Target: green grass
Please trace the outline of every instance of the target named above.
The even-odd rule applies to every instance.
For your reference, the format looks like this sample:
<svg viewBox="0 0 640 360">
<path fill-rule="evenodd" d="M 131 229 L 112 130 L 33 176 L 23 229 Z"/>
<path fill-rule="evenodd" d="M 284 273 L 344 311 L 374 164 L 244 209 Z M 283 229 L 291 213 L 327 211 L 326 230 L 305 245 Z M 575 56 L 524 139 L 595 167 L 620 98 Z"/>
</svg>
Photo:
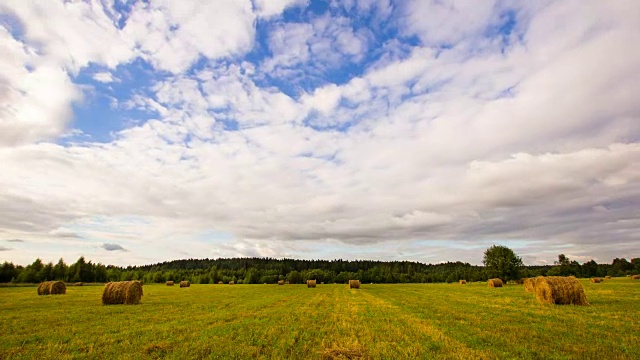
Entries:
<svg viewBox="0 0 640 360">
<path fill-rule="evenodd" d="M 307 289 L 305 285 L 194 285 L 190 288 L 145 285 L 142 304 L 135 306 L 103 306 L 100 302 L 102 286 L 68 287 L 67 294 L 59 296 L 37 296 L 35 287 L 0 287 L 0 359 L 41 358 L 99 358 L 108 359 L 187 358 L 314 359 L 331 358 L 430 359 L 515 359 L 640 359 L 640 282 L 618 277 L 596 285 L 581 279 L 591 306 L 584 307 L 540 305 L 517 284 L 491 290 L 483 283 L 466 284 L 362 285 L 360 290 L 349 290 L 346 285 L 319 285 L 314 289 Z"/>
</svg>

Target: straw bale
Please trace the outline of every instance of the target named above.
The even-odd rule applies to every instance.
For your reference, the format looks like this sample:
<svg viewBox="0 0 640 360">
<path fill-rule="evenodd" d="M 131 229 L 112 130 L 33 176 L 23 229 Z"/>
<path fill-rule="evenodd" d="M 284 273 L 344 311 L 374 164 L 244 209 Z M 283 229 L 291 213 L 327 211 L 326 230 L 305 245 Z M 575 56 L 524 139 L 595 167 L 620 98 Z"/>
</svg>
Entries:
<svg viewBox="0 0 640 360">
<path fill-rule="evenodd" d="M 536 297 L 539 302 L 551 304 L 566 305 L 570 304 L 575 305 L 588 305 L 588 302 L 582 286 L 574 276 L 568 277 L 553 276 L 545 277 L 540 277 L 536 278 L 535 291 Z"/>
<path fill-rule="evenodd" d="M 119 304 L 132 305 L 139 304 L 143 293 L 143 291 L 141 283 L 137 281 L 123 281 L 119 282 L 111 282 L 106 284 L 103 290 L 102 299 L 103 305 L 110 305 Z"/>
</svg>

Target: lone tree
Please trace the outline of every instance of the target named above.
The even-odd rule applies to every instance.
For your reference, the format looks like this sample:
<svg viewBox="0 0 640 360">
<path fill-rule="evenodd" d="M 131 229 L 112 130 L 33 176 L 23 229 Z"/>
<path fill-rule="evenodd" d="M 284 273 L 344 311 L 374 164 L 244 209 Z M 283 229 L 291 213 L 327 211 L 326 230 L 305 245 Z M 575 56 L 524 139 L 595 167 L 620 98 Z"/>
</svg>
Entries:
<svg viewBox="0 0 640 360">
<path fill-rule="evenodd" d="M 522 259 L 515 254 L 510 248 L 498 245 L 493 245 L 485 251 L 484 255 L 483 264 L 485 265 L 487 273 L 490 278 L 499 278 L 505 281 L 519 279 L 520 275 L 520 270 L 523 266 Z"/>
</svg>

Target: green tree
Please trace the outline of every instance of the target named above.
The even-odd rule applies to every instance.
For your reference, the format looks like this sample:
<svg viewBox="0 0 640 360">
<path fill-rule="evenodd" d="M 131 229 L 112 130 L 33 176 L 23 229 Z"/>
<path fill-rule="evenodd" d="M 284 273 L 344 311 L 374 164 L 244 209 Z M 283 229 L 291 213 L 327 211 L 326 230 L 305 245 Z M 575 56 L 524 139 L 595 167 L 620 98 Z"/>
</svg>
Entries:
<svg viewBox="0 0 640 360">
<path fill-rule="evenodd" d="M 501 279 L 504 281 L 520 279 L 520 269 L 524 266 L 521 258 L 516 255 L 511 249 L 505 246 L 497 245 L 493 245 L 485 251 L 484 256 L 483 263 L 485 266 L 489 277 L 496 277 Z"/>
<path fill-rule="evenodd" d="M 66 280 L 67 273 L 68 269 L 67 265 L 64 262 L 62 258 L 60 258 L 57 264 L 54 266 L 53 271 L 53 275 L 55 280 L 62 280 L 62 281 Z"/>
</svg>

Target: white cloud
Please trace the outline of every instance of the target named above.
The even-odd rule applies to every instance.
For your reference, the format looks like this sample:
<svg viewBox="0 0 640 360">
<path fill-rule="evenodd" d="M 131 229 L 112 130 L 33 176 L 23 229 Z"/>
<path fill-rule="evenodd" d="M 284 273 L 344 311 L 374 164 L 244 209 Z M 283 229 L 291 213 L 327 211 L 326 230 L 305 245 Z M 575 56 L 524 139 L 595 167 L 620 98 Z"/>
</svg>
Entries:
<svg viewBox="0 0 640 360">
<path fill-rule="evenodd" d="M 255 0 L 254 2 L 256 9 L 257 14 L 262 17 L 271 17 L 279 15 L 286 9 L 291 7 L 302 6 L 307 6 L 309 0 Z"/>
<path fill-rule="evenodd" d="M 255 18 L 250 0 L 223 0 L 204 4 L 198 1 L 191 0 L 177 2 L 169 1 L 155 1 L 151 3 L 137 3 L 129 17 L 123 33 L 134 40 L 142 55 L 158 68 L 177 73 L 187 70 L 201 56 L 214 59 L 241 55 L 252 47 L 254 41 L 255 25 Z"/>
<path fill-rule="evenodd" d="M 280 77 L 293 80 L 300 76 L 318 76 L 328 70 L 341 67 L 346 63 L 357 63 L 361 61 L 368 49 L 369 37 L 369 31 L 364 29 L 356 30 L 352 27 L 350 20 L 344 17 L 334 17 L 325 15 L 315 18 L 311 23 L 276 23 L 271 30 L 269 37 L 269 48 L 272 53 L 272 57 L 263 62 L 261 70 L 273 77 Z"/>
<path fill-rule="evenodd" d="M 3 55 L 0 59 L 0 146 L 12 145 L 44 139 L 51 139 L 63 132 L 67 122 L 72 116 L 71 102 L 80 100 L 80 94 L 70 80 L 65 71 L 57 67 L 55 63 L 43 62 L 38 57 L 35 50 L 18 41 L 14 40 L 4 28 L 0 28 L 0 51 Z"/>
<path fill-rule="evenodd" d="M 93 75 L 93 79 L 99 82 L 104 83 L 110 83 L 118 80 L 110 73 L 108 72 L 101 72 Z"/>
</svg>

